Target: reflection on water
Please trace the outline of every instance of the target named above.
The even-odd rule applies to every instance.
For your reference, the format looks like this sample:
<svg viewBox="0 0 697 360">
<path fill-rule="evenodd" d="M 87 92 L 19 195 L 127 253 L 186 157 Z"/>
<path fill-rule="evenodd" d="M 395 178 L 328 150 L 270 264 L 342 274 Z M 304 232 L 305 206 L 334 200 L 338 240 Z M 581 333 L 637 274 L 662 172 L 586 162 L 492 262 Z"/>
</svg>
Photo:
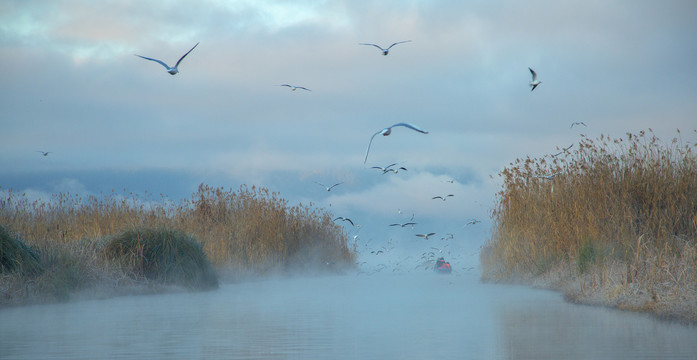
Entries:
<svg viewBox="0 0 697 360">
<path fill-rule="evenodd" d="M 266 280 L 224 286 L 213 292 L 130 297 L 0 310 L 0 359 L 93 359 L 97 358 L 180 359 L 399 359 L 450 358 L 490 359 L 586 359 L 695 358 L 697 351 L 697 328 L 657 321 L 643 315 L 565 303 L 557 293 L 523 287 L 481 284 L 474 276 L 428 275 L 341 276 Z"/>
</svg>

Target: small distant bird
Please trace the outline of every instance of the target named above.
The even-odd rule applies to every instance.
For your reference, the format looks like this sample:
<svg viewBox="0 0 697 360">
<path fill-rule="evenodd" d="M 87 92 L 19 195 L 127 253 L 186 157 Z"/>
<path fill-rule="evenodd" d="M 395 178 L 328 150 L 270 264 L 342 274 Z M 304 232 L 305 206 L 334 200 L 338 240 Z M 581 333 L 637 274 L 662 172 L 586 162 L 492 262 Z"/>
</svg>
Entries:
<svg viewBox="0 0 697 360">
<path fill-rule="evenodd" d="M 444 201 L 449 197 L 454 197 L 454 194 L 447 194 L 449 195 L 441 196 L 435 196 L 431 198 L 434 199 L 442 199 L 440 200 Z"/>
<path fill-rule="evenodd" d="M 178 67 L 182 60 L 195 48 L 196 48 L 199 43 L 195 44 L 190 50 L 179 59 L 174 67 L 169 67 L 167 64 L 160 60 L 152 58 L 150 58 L 135 54 L 135 56 L 141 57 L 141 58 L 159 63 L 164 66 L 167 70 L 168 74 L 175 75 L 179 72 Z"/>
<path fill-rule="evenodd" d="M 573 126 L 578 125 L 582 125 L 586 127 L 588 126 L 583 122 L 573 122 L 570 127 L 571 128 L 573 128 Z"/>
<path fill-rule="evenodd" d="M 537 178 L 543 178 L 551 180 L 552 179 L 558 175 L 562 173 L 563 172 L 558 172 L 556 173 L 548 175 L 536 176 L 534 177 Z"/>
<path fill-rule="evenodd" d="M 381 170 L 383 173 L 383 174 L 389 171 L 391 167 L 397 165 L 397 163 L 393 163 L 385 167 L 375 166 L 372 167 L 372 168 Z"/>
<path fill-rule="evenodd" d="M 423 239 L 428 240 L 430 236 L 432 236 L 436 234 L 434 233 L 430 233 L 426 234 L 417 234 L 414 236 L 425 238 Z"/>
<path fill-rule="evenodd" d="M 382 173 L 384 174 L 391 171 L 392 172 L 396 174 L 397 173 L 401 170 L 405 171 L 409 171 L 404 167 L 400 167 L 396 169 L 389 169 L 386 171 Z"/>
<path fill-rule="evenodd" d="M 339 185 L 343 184 L 343 182 L 334 184 L 334 185 L 328 187 L 325 185 L 318 182 L 315 182 L 315 183 L 320 185 L 324 187 L 325 187 L 326 191 L 331 191 L 331 189 Z"/>
<path fill-rule="evenodd" d="M 391 226 L 399 226 L 403 228 L 407 226 L 411 225 L 412 227 L 418 223 L 412 222 L 407 222 L 402 224 L 396 223 L 388 225 Z"/>
<path fill-rule="evenodd" d="M 428 131 L 423 130 L 416 126 L 408 123 L 398 123 L 386 128 L 385 128 L 373 134 L 369 143 L 364 161 L 364 165 L 366 163 L 371 145 L 374 137 L 380 134 L 384 136 L 389 136 L 391 133 L 393 127 L 402 126 L 409 128 L 416 131 L 424 134 L 428 134 Z"/>
<path fill-rule="evenodd" d="M 296 91 L 298 89 L 309 91 L 313 91 L 309 89 L 304 87 L 291 85 L 287 84 L 282 84 L 284 85 L 278 85 L 280 86 L 289 87 L 292 91 Z"/>
<path fill-rule="evenodd" d="M 470 219 L 465 225 L 465 226 L 472 225 L 482 222 L 480 220 L 474 219 Z"/>
<path fill-rule="evenodd" d="M 43 151 L 35 151 L 40 153 L 43 154 L 41 155 L 45 157 L 47 156 L 51 153 L 53 152 L 47 151 L 49 152 Z"/>
<path fill-rule="evenodd" d="M 394 43 L 385 49 L 375 44 L 367 43 L 361 43 L 358 45 L 365 45 L 377 47 L 382 53 L 382 55 L 387 56 L 389 52 L 390 49 L 394 46 L 398 44 L 404 43 L 411 42 L 411 40 L 406 40 L 408 41 L 402 41 Z"/>
<path fill-rule="evenodd" d="M 574 144 L 571 144 L 571 145 L 565 148 L 562 148 L 562 151 L 558 152 L 559 153 L 553 154 L 550 156 L 555 157 L 564 153 L 568 152 L 569 149 L 573 147 Z"/>
<path fill-rule="evenodd" d="M 541 81 L 539 81 L 536 73 L 533 69 L 529 68 L 529 72 L 530 71 L 532 76 L 532 80 L 529 84 L 531 87 L 531 93 L 540 83 L 541 85 Z"/>
<path fill-rule="evenodd" d="M 332 220 L 335 221 L 340 220 L 344 221 L 348 221 L 352 226 L 355 226 L 352 220 L 348 218 L 342 217 L 338 217 Z"/>
</svg>

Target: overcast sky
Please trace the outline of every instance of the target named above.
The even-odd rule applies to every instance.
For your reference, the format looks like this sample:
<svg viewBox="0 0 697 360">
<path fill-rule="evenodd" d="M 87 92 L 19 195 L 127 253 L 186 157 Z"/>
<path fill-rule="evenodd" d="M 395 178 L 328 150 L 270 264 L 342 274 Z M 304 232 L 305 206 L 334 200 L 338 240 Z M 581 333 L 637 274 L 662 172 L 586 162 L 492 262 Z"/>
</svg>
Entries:
<svg viewBox="0 0 697 360">
<path fill-rule="evenodd" d="M 0 3 L 0 188 L 46 197 L 58 192 L 100 195 L 110 191 L 161 194 L 175 200 L 190 197 L 200 183 L 236 189 L 242 184 L 268 187 L 293 203 L 312 203 L 365 225 L 360 230 L 346 229 L 366 239 L 416 241 L 415 232 L 451 233 L 476 248 L 484 242 L 490 226 L 489 213 L 501 184 L 496 174 L 518 157 L 540 157 L 579 141 L 581 134 L 594 138 L 603 134 L 617 137 L 651 128 L 666 142 L 680 129 L 686 141 L 697 142 L 697 22 L 697 1 L 447 1 L 175 1 L 39 1 L 5 0 Z M 430 132 L 424 135 L 400 126 L 389 137 L 376 136 L 366 165 L 362 164 L 371 135 L 397 122 L 410 122 Z M 181 62 L 179 75 L 170 76 L 161 65 L 133 56 L 137 54 L 160 59 L 172 65 L 198 41 L 199 45 Z M 398 162 L 409 170 L 387 175 L 370 167 Z M 419 224 L 415 230 L 388 228 L 388 223 L 408 221 L 413 213 Z M 384 47 L 404 39 L 383 57 L 378 49 L 358 43 L 374 43 Z M 536 70 L 542 83 L 531 93 L 529 66 Z M 315 183 L 344 183 L 328 192 Z M 475 226 L 463 226 L 470 217 L 484 220 Z M 280 84 L 291 84 L 312 89 L 293 91 Z M 431 197 L 446 194 L 456 194 L 444 202 Z M 588 127 L 569 125 L 582 120 Z M 51 151 L 46 158 L 36 151 Z"/>
</svg>

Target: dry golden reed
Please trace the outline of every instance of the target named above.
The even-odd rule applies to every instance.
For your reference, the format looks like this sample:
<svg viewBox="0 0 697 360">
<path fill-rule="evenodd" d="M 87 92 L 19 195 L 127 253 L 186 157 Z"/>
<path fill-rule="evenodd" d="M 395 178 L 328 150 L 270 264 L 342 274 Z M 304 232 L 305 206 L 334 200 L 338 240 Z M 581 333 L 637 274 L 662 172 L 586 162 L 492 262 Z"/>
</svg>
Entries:
<svg viewBox="0 0 697 360">
<path fill-rule="evenodd" d="M 613 305 L 650 311 L 667 315 L 687 299 L 688 308 L 680 311 L 682 317 L 697 319 L 697 160 L 694 151 L 695 145 L 684 145 L 678 136 L 667 144 L 662 142 L 650 131 L 615 139 L 603 136 L 595 140 L 584 138 L 571 150 L 554 157 L 518 159 L 499 174 L 503 180 L 502 190 L 497 194 L 497 204 L 493 211 L 494 233 L 482 252 L 483 279 L 492 280 L 516 280 L 536 278 L 564 268 L 574 279 L 576 288 L 567 294 L 579 301 L 602 289 L 614 288 Z M 635 295 L 622 297 L 620 288 Z M 637 302 L 637 297 L 647 300 Z"/>
<path fill-rule="evenodd" d="M 23 194 L 7 191 L 0 201 L 0 223 L 10 234 L 29 246 L 38 249 L 50 267 L 80 268 L 86 279 L 74 279 L 69 287 L 71 291 L 96 281 L 122 282 L 123 271 L 114 271 L 114 262 L 103 256 L 106 242 L 115 235 L 143 229 L 163 229 L 189 235 L 201 243 L 204 253 L 219 272 L 233 273 L 250 272 L 261 274 L 273 271 L 282 272 L 299 269 L 331 270 L 353 266 L 355 259 L 355 249 L 351 248 L 343 228 L 333 223 L 331 214 L 323 210 L 300 204 L 292 207 L 277 194 L 263 188 L 241 186 L 238 191 L 215 188 L 202 184 L 190 199 L 174 203 L 162 195 L 161 200 L 144 199 L 132 194 L 125 196 L 113 193 L 100 197 L 57 194 L 47 201 L 31 201 Z M 17 291 L 27 278 L 15 274 L 1 273 L 0 298 L 10 296 L 1 292 Z M 81 269 L 88 263 L 92 269 Z M 75 272 L 71 271 L 68 277 L 72 279 Z"/>
</svg>

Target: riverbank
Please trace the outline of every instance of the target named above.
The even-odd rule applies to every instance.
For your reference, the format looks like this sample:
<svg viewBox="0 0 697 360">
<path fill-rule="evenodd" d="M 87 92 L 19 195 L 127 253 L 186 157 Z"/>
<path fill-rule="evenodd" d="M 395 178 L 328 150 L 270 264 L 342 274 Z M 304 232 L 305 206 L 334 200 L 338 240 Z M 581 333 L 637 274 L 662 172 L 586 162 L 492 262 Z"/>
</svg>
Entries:
<svg viewBox="0 0 697 360">
<path fill-rule="evenodd" d="M 110 194 L 101 198 L 91 197 L 85 199 L 67 194 L 58 194 L 48 201 L 31 201 L 25 195 L 8 192 L 0 203 L 0 306 L 9 306 L 67 301 L 78 298 L 101 298 L 123 295 L 217 289 L 219 277 L 227 282 L 250 276 L 297 273 L 305 271 L 332 272 L 354 266 L 355 251 L 342 228 L 332 221 L 332 215 L 323 210 L 301 205 L 290 206 L 276 194 L 264 189 L 242 187 L 235 191 L 201 185 L 191 199 L 175 203 L 164 198 L 159 201 Z"/>
<path fill-rule="evenodd" d="M 566 150 L 553 158 L 519 159 L 502 171 L 503 185 L 494 214 L 494 233 L 481 254 L 484 281 L 503 282 L 517 282 L 561 291 L 569 301 L 649 313 L 662 318 L 697 324 L 697 158 L 693 152 L 694 146 L 683 145 L 679 137 L 666 144 L 650 134 L 642 133 L 620 139 L 600 138 L 595 140 L 583 139 L 573 151 Z"/>
</svg>

